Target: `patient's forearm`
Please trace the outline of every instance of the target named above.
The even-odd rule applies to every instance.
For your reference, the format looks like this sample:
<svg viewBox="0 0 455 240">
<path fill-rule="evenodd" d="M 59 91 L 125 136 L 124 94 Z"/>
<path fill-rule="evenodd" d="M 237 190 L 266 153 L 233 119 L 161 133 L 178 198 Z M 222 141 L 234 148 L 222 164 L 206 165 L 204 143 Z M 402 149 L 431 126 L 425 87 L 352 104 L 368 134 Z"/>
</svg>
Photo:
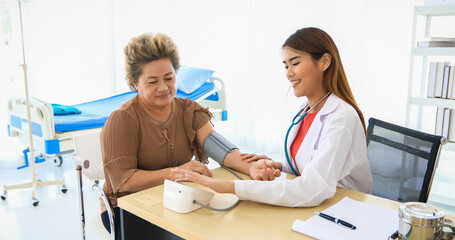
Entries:
<svg viewBox="0 0 455 240">
<path fill-rule="evenodd" d="M 250 163 L 241 159 L 240 152 L 240 151 L 236 149 L 228 154 L 224 160 L 224 166 L 228 167 L 241 172 L 245 174 L 249 175 L 249 170 L 252 163 Z"/>
<path fill-rule="evenodd" d="M 139 191 L 163 184 L 164 180 L 168 178 L 171 174 L 170 168 L 163 169 L 152 171 L 143 170 L 139 169 L 129 178 L 127 180 L 119 190 L 121 192 L 135 192 Z"/>
</svg>

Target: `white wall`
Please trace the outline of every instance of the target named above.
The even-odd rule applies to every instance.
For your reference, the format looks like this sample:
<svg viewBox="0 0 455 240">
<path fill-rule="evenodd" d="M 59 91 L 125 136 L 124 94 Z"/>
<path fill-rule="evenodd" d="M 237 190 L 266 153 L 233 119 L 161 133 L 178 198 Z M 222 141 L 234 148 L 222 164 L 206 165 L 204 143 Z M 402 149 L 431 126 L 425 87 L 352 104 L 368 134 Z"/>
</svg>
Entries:
<svg viewBox="0 0 455 240">
<path fill-rule="evenodd" d="M 199 0 L 190 1 L 174 0 L 163 6 L 157 0 L 141 4 L 132 4 L 128 9 L 126 20 L 128 38 L 146 31 L 163 31 L 172 36 L 180 48 L 183 63 L 215 69 L 218 75 L 226 80 L 228 92 L 229 114 L 235 133 L 245 133 L 236 139 L 241 144 L 246 144 L 261 149 L 265 147 L 279 149 L 290 117 L 301 102 L 293 97 L 292 91 L 288 93 L 289 84 L 285 78 L 280 56 L 280 48 L 285 39 L 298 28 L 314 26 L 322 28 L 332 35 L 339 48 L 350 83 L 357 100 L 367 119 L 372 116 L 399 124 L 404 124 L 413 8 L 417 1 L 325 1 L 221 1 Z M 150 14 L 144 13 L 149 9 Z"/>
<path fill-rule="evenodd" d="M 26 52 L 28 57 L 31 95 L 53 103 L 72 104 L 91 100 L 128 90 L 124 81 L 123 48 L 130 38 L 144 32 L 164 32 L 171 36 L 179 47 L 183 64 L 216 69 L 216 75 L 225 79 L 228 96 L 230 127 L 237 133 L 246 135 L 231 136 L 242 144 L 279 149 L 289 118 L 302 101 L 294 97 L 285 76 L 280 56 L 280 48 L 285 39 L 296 30 L 303 27 L 315 26 L 326 30 L 334 39 L 338 46 L 354 94 L 367 119 L 371 116 L 404 125 L 413 7 L 419 0 L 398 1 L 335 1 L 331 0 L 317 1 L 287 0 L 283 1 L 237 0 L 213 1 L 209 0 L 133 1 L 86 0 L 72 1 L 43 0 L 25 3 L 25 13 Z M 20 64 L 19 51 L 10 55 Z M 1 74 L 2 79 L 11 79 L 11 73 Z M 17 76 L 16 82 L 22 82 Z"/>
<path fill-rule="evenodd" d="M 126 27 L 126 39 L 146 31 L 160 31 L 168 33 L 179 46 L 183 63 L 186 64 L 215 69 L 217 75 L 225 79 L 228 91 L 230 126 L 238 136 L 230 136 L 241 144 L 245 144 L 259 149 L 280 150 L 285 129 L 290 117 L 302 100 L 295 99 L 285 78 L 280 56 L 280 48 L 285 39 L 298 28 L 314 26 L 324 29 L 333 37 L 338 46 L 355 96 L 367 119 L 372 116 L 399 124 L 404 124 L 413 8 L 418 1 L 329 1 L 303 1 L 299 0 L 273 1 L 245 1 L 175 0 L 164 3 L 159 1 L 136 2 L 129 4 L 125 15 Z"/>
</svg>

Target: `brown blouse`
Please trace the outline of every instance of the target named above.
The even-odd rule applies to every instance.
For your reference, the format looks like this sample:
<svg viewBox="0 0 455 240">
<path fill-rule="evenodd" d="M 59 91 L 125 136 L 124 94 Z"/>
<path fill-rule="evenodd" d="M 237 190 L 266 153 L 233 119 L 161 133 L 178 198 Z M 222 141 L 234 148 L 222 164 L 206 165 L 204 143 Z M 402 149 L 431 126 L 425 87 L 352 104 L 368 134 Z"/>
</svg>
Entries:
<svg viewBox="0 0 455 240">
<path fill-rule="evenodd" d="M 138 169 L 149 170 L 157 170 L 181 165 L 189 161 L 195 156 L 196 160 L 207 163 L 207 156 L 197 142 L 195 138 L 197 131 L 210 120 L 212 115 L 208 110 L 197 103 L 187 99 L 174 98 L 170 116 L 166 122 L 161 123 L 150 117 L 139 103 L 137 96 L 125 103 L 112 113 L 103 128 L 101 134 L 101 145 L 105 176 L 105 183 L 103 189 L 109 198 L 113 208 L 117 206 L 117 198 L 130 194 L 132 192 L 119 192 L 119 190 L 130 176 Z"/>
</svg>

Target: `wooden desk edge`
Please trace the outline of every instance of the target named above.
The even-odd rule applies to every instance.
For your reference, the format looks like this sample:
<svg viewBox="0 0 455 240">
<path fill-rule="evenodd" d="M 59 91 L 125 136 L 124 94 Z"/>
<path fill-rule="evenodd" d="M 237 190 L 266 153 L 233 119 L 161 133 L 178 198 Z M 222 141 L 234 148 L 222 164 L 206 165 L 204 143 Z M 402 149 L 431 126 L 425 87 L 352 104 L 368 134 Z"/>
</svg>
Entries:
<svg viewBox="0 0 455 240">
<path fill-rule="evenodd" d="M 204 240 L 206 239 L 200 237 L 185 229 L 174 226 L 171 222 L 164 220 L 152 214 L 146 214 L 142 208 L 138 207 L 138 205 L 132 203 L 127 200 L 118 198 L 118 203 L 119 207 L 126 211 L 127 211 L 143 219 L 172 233 L 178 236 L 180 236 L 186 239 Z"/>
<path fill-rule="evenodd" d="M 132 199 L 142 194 L 150 194 L 155 191 L 163 193 L 163 185 L 161 185 L 153 188 L 147 189 L 140 192 L 134 193 L 118 199 L 118 203 L 119 207 L 136 215 L 158 226 L 186 239 L 191 239 L 202 240 L 207 239 L 202 236 L 197 235 L 179 226 L 174 225 L 174 223 L 166 219 L 161 218 L 152 214 L 147 214 L 142 206 L 131 200 Z M 331 206 L 346 196 L 350 197 L 351 199 L 363 202 L 393 210 L 398 211 L 398 207 L 402 203 L 391 200 L 343 188 L 337 188 L 337 193 L 333 198 L 325 200 L 321 205 L 315 208 L 323 207 L 323 209 Z M 221 172 L 226 170 L 218 168 L 213 170 L 215 177 L 226 178 L 226 173 Z M 291 226 L 289 226 L 289 231 L 296 234 L 300 239 L 305 239 L 305 237 L 309 237 L 293 231 L 291 230 Z M 447 218 L 451 219 L 455 219 L 453 216 L 446 215 Z M 284 208 L 282 207 L 266 205 L 275 208 Z M 233 179 L 229 174 L 227 179 Z M 307 220 L 305 218 L 301 218 L 301 220 Z M 257 205 L 262 203 L 253 203 Z M 163 209 L 166 211 L 171 211 L 167 209 Z M 289 177 L 293 179 L 293 176 Z M 160 203 L 162 207 L 162 202 Z"/>
</svg>

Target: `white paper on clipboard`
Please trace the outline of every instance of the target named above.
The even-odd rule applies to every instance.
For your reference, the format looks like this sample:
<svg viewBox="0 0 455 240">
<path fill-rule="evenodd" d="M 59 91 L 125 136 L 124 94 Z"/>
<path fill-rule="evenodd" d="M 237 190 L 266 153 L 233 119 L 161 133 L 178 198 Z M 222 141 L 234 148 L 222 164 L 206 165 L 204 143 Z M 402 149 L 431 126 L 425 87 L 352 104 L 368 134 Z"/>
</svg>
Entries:
<svg viewBox="0 0 455 240">
<path fill-rule="evenodd" d="M 395 211 L 367 203 L 361 202 L 345 197 L 345 198 L 322 212 L 324 213 L 343 220 L 356 226 L 357 230 L 352 230 L 341 226 L 316 215 L 305 221 L 297 220 L 293 223 L 292 230 L 317 239 L 329 240 L 333 239 L 342 240 L 352 240 L 357 239 L 361 240 L 368 239 L 374 240 L 375 239 L 386 239 L 398 229 L 399 218 L 398 215 L 398 211 Z"/>
</svg>

